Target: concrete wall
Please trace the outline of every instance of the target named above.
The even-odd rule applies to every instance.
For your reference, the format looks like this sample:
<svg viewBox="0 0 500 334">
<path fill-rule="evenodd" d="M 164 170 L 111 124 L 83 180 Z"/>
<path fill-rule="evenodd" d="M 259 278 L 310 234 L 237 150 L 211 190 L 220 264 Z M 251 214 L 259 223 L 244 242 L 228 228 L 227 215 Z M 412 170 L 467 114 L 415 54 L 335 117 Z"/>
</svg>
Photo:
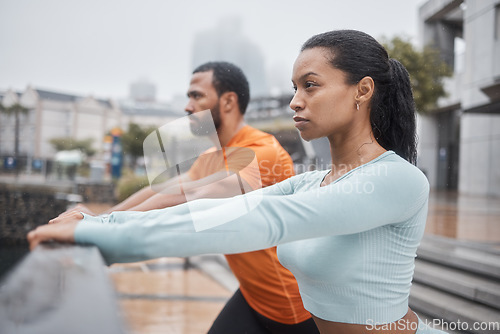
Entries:
<svg viewBox="0 0 500 334">
<path fill-rule="evenodd" d="M 71 194 L 76 191 L 77 195 L 80 195 L 83 202 L 106 203 L 115 204 L 114 184 L 110 183 L 81 183 L 73 185 L 69 184 L 65 186 L 58 187 L 47 185 L 29 185 L 0 183 L 0 222 L 0 245 L 26 245 L 26 233 L 39 225 L 45 224 L 50 220 L 66 210 L 68 205 L 72 204 L 68 199 L 67 194 Z"/>
<path fill-rule="evenodd" d="M 460 158 L 459 192 L 475 195 L 485 195 L 500 196 L 500 154 L 500 115 L 474 114 L 464 114 L 461 119 Z"/>
<path fill-rule="evenodd" d="M 437 125 L 437 119 L 433 116 L 428 116 L 418 115 L 417 122 L 418 146 L 418 161 L 417 165 L 426 175 L 432 188 L 435 188 L 437 184 L 437 168 L 438 146 L 438 140 L 437 136 L 438 132 Z"/>
<path fill-rule="evenodd" d="M 464 36 L 466 43 L 465 68 L 462 98 L 462 108 L 465 110 L 476 106 L 485 104 L 490 102 L 488 97 L 479 88 L 494 82 L 494 76 L 499 74 L 499 69 L 500 57 L 495 51 L 499 41 L 495 39 L 495 5 L 500 5 L 500 0 L 472 0 L 466 1 Z"/>
<path fill-rule="evenodd" d="M 8 185 L 4 184 L 0 184 L 0 212 L 3 212 L 0 216 L 0 242 L 3 246 L 10 245 L 26 245 L 26 233 L 38 226 L 46 223 L 50 220 L 66 210 L 68 202 L 65 198 L 60 198 L 56 197 L 56 192 L 45 187 Z"/>
</svg>

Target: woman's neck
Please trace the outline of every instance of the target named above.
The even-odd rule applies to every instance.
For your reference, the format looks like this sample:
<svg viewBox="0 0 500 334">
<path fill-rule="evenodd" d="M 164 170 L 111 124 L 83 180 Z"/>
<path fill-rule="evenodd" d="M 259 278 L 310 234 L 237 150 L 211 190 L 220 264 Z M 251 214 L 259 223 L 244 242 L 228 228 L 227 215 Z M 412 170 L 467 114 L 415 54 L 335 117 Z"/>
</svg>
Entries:
<svg viewBox="0 0 500 334">
<path fill-rule="evenodd" d="M 349 171 L 362 165 L 378 157 L 386 151 L 375 139 L 371 131 L 361 136 L 357 136 L 354 138 L 329 138 L 332 163 L 332 170 L 325 181 L 326 184 L 330 183 Z"/>
</svg>

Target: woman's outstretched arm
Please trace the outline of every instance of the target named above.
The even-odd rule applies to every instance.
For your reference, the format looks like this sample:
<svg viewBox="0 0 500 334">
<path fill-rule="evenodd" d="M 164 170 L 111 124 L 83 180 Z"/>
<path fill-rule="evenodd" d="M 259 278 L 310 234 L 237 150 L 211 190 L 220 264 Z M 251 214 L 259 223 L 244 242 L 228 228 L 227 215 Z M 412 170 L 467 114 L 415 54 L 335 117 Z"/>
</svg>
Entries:
<svg viewBox="0 0 500 334">
<path fill-rule="evenodd" d="M 131 262 L 166 256 L 186 256 L 209 253 L 222 253 L 226 254 L 252 251 L 298 240 L 325 236 L 357 233 L 388 224 L 396 224 L 407 220 L 418 212 L 427 202 L 429 187 L 424 175 L 414 167 L 408 164 L 388 168 L 388 175 L 373 176 L 368 170 L 355 173 L 339 182 L 304 192 L 279 196 L 239 196 L 229 199 L 208 199 L 195 201 L 174 214 L 167 209 L 138 213 L 117 212 L 110 215 L 106 225 L 90 217 L 77 224 L 73 237 L 76 242 L 96 245 L 101 251 L 108 263 L 119 262 Z M 245 209 L 242 199 L 254 198 L 253 207 L 240 214 L 236 211 Z"/>
</svg>

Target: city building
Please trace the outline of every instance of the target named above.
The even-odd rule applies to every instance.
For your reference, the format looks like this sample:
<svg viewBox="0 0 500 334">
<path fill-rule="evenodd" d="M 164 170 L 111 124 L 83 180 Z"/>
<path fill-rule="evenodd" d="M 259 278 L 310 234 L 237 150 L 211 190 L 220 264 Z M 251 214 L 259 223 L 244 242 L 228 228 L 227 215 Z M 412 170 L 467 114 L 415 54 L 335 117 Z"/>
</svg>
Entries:
<svg viewBox="0 0 500 334">
<path fill-rule="evenodd" d="M 28 86 L 24 91 L 18 92 L 11 90 L 0 92 L 0 102 L 5 109 L 18 103 L 28 111 L 19 115 L 18 148 L 17 162 L 15 158 L 15 115 L 4 112 L 0 113 L 0 170 L 8 170 L 16 167 L 20 170 L 29 172 L 34 171 L 44 171 L 51 168 L 51 161 L 62 159 L 62 155 L 57 153 L 50 140 L 57 138 L 70 138 L 74 140 L 91 140 L 92 148 L 98 153 L 92 157 L 93 161 L 109 161 L 110 147 L 108 135 L 115 129 L 126 132 L 130 123 L 135 123 L 143 127 L 151 127 L 158 128 L 169 122 L 185 115 L 184 110 L 178 110 L 168 104 L 156 102 L 153 94 L 146 98 L 152 89 L 143 89 L 135 90 L 136 86 L 131 85 L 131 94 L 136 98 L 117 102 L 110 99 L 97 99 L 91 96 L 82 96 L 50 90 L 38 89 Z M 64 158 L 67 160 L 69 152 Z"/>
<path fill-rule="evenodd" d="M 184 106 L 177 103 L 178 99 L 168 103 L 160 102 L 156 100 L 156 85 L 147 79 L 143 78 L 133 82 L 130 85 L 128 99 L 121 100 L 118 102 L 120 110 L 122 111 L 122 126 L 126 131 L 129 123 L 134 123 L 144 127 L 160 127 L 170 121 L 186 115 L 184 111 Z M 185 102 L 185 96 L 183 96 Z"/>
<path fill-rule="evenodd" d="M 171 121 L 187 115 L 183 109 L 173 107 L 172 105 L 163 103 L 143 103 L 132 101 L 119 101 L 119 107 L 122 112 L 122 125 L 125 132 L 128 128 L 128 124 L 133 123 L 137 124 L 143 127 L 155 127 L 157 128 Z"/>
<path fill-rule="evenodd" d="M 121 126 L 121 112 L 118 106 L 112 99 L 97 99 L 91 96 L 87 97 L 47 90 L 38 89 L 28 86 L 23 92 L 16 92 L 9 90 L 0 94 L 0 102 L 5 108 L 17 103 L 28 109 L 28 113 L 20 115 L 19 144 L 19 156 L 40 159 L 46 159 L 53 158 L 56 152 L 49 141 L 54 138 L 72 138 L 78 140 L 91 139 L 94 150 L 101 151 L 104 147 L 103 137 L 113 128 Z M 3 113 L 0 116 L 0 156 L 14 155 L 15 128 L 14 123 L 14 116 Z"/>
<path fill-rule="evenodd" d="M 419 9 L 419 36 L 421 45 L 431 45 L 438 49 L 443 60 L 454 69 L 454 75 L 445 81 L 445 86 L 448 96 L 439 100 L 437 108 L 424 116 L 419 115 L 419 158 L 418 165 L 427 175 L 431 185 L 435 189 L 455 190 L 463 194 L 494 196 L 500 196 L 500 100 L 500 0 L 428 0 Z"/>
</svg>

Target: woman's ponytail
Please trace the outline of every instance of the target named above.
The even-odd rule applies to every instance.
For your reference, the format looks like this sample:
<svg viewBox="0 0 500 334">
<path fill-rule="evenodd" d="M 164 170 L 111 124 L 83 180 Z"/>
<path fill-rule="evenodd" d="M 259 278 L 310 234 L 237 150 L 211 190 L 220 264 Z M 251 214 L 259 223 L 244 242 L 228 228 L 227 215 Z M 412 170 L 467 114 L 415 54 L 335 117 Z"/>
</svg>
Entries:
<svg viewBox="0 0 500 334">
<path fill-rule="evenodd" d="M 392 150 L 411 163 L 416 164 L 417 155 L 416 124 L 416 118 L 415 107 L 409 75 L 404 66 L 398 61 L 391 58 L 389 62 L 390 81 L 385 84 L 383 88 L 378 90 L 379 99 L 372 100 L 371 121 L 374 135 L 377 140 L 384 148 Z"/>
</svg>

